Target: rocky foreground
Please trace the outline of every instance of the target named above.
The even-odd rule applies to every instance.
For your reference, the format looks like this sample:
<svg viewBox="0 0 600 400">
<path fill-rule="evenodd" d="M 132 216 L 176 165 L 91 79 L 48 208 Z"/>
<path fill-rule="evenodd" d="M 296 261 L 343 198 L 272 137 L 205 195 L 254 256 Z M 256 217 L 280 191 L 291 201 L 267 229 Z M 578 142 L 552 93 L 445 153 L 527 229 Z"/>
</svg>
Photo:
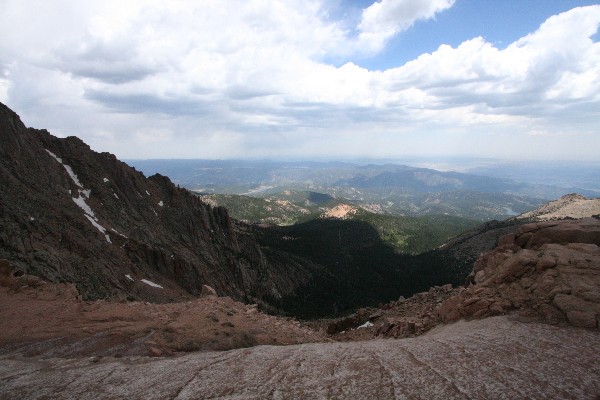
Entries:
<svg viewBox="0 0 600 400">
<path fill-rule="evenodd" d="M 413 339 L 395 340 L 377 340 L 348 343 L 322 343 L 286 346 L 261 346 L 224 352 L 200 352 L 173 358 L 118 358 L 48 359 L 42 360 L 4 355 L 0 360 L 0 399 L 37 399 L 60 398 L 92 399 L 107 398 L 154 399 L 328 399 L 336 398 L 391 399 L 597 399 L 600 394 L 600 333 L 589 330 L 535 323 L 522 323 L 503 316 L 468 322 L 458 322 Z"/>
</svg>

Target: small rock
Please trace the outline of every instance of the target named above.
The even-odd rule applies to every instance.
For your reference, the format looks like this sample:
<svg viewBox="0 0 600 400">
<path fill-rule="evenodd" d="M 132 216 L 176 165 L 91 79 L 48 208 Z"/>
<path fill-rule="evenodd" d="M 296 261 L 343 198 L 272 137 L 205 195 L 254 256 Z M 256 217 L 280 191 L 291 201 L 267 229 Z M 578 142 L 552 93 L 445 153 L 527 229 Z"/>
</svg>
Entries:
<svg viewBox="0 0 600 400">
<path fill-rule="evenodd" d="M 379 318 L 383 316 L 383 312 L 380 310 L 378 310 L 373 313 L 369 315 L 368 320 L 371 321 L 375 319 Z"/>
<path fill-rule="evenodd" d="M 596 328 L 597 323 L 596 322 L 596 314 L 592 311 L 571 311 L 566 313 L 568 320 L 571 325 L 578 327 L 591 328 Z"/>
<path fill-rule="evenodd" d="M 217 297 L 217 293 L 213 287 L 206 285 L 202 285 L 202 287 L 201 292 L 199 297 L 201 298 L 212 297 Z"/>
<path fill-rule="evenodd" d="M 477 284 L 482 283 L 485 279 L 485 270 L 480 270 L 475 274 L 474 281 Z"/>
<path fill-rule="evenodd" d="M 162 356 L 163 352 L 159 348 L 155 347 L 150 347 L 149 351 L 149 355 L 152 357 L 158 357 Z"/>
</svg>

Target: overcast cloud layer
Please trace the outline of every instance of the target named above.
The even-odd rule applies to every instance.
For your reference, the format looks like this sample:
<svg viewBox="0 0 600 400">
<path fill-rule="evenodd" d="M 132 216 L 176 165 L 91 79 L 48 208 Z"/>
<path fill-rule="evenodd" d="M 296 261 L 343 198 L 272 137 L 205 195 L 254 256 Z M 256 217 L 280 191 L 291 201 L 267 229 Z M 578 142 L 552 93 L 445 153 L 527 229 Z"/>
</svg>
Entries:
<svg viewBox="0 0 600 400">
<path fill-rule="evenodd" d="M 600 159 L 600 43 L 594 42 L 600 22 L 600 5 L 577 8 L 549 18 L 534 32 L 501 49 L 477 36 L 454 48 L 443 44 L 434 52 L 387 70 L 366 70 L 357 60 L 380 53 L 392 39 L 418 22 L 435 18 L 455 4 L 453 0 L 383 0 L 364 9 L 357 20 L 332 18 L 333 0 L 112 1 L 52 1 L 0 0 L 0 100 L 19 113 L 28 125 L 47 129 L 58 136 L 77 135 L 98 151 L 109 151 L 122 158 L 221 158 L 293 156 L 299 158 L 352 156 L 391 157 L 406 155 L 452 154 L 502 157 Z"/>
</svg>

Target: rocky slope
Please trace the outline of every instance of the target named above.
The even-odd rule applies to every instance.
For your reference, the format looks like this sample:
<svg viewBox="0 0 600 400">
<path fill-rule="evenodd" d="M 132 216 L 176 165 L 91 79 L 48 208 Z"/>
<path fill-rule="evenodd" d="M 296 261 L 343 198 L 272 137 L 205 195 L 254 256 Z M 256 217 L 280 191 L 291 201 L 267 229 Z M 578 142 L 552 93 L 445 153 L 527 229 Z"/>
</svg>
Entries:
<svg viewBox="0 0 600 400">
<path fill-rule="evenodd" d="M 589 199 L 576 194 L 570 194 L 548 203 L 532 211 L 504 221 L 490 221 L 457 236 L 446 243 L 436 250 L 419 256 L 414 262 L 424 265 L 435 263 L 450 271 L 454 274 L 454 278 L 451 282 L 455 284 L 462 284 L 465 277 L 471 272 L 473 264 L 479 256 L 493 250 L 502 236 L 514 233 L 523 225 L 533 221 L 550 221 L 564 219 L 579 219 L 600 215 L 600 198 Z"/>
<path fill-rule="evenodd" d="M 250 398 L 428 398 L 486 399 L 509 398 L 546 399 L 598 398 L 600 394 L 600 360 L 597 354 L 600 338 L 600 219 L 587 219 L 487 225 L 448 245 L 448 250 L 471 243 L 470 251 L 499 242 L 494 250 L 480 255 L 472 268 L 467 287 L 453 288 L 448 284 L 374 308 L 362 309 L 345 319 L 304 324 L 261 314 L 255 307 L 211 295 L 192 301 L 169 304 L 126 302 L 84 301 L 73 284 L 45 283 L 38 277 L 15 272 L 9 262 L 0 262 L 0 376 L 0 399 L 85 398 Z M 152 287 L 127 273 L 126 279 L 141 290 L 180 294 L 162 279 L 163 288 Z M 112 244 L 113 231 L 100 232 L 85 216 L 101 243 Z M 230 231 L 238 245 L 245 233 L 232 222 Z M 106 225 L 96 212 L 94 222 Z M 217 349 L 234 349 L 222 352 L 209 351 Z M 24 271 L 17 262 L 17 272 Z"/>
<path fill-rule="evenodd" d="M 141 299 L 161 302 L 185 299 L 198 294 L 203 284 L 212 285 L 221 295 L 269 306 L 265 300 L 294 295 L 298 286 L 309 282 L 313 273 L 319 269 L 306 260 L 261 247 L 251 235 L 229 218 L 226 209 L 210 207 L 188 191 L 175 187 L 165 176 L 157 175 L 147 178 L 107 153 L 96 153 L 76 137 L 59 139 L 45 131 L 25 127 L 17 115 L 5 106 L 0 106 L 0 258 L 8 259 L 19 274 L 25 273 L 35 275 L 49 281 L 74 283 L 84 299 L 117 298 Z"/>
</svg>

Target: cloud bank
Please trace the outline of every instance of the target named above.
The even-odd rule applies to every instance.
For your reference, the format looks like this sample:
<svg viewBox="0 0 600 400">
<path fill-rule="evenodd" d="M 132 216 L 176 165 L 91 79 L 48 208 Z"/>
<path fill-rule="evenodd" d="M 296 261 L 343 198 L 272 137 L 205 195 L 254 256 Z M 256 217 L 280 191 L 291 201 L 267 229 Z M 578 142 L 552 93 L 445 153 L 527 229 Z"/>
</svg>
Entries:
<svg viewBox="0 0 600 400">
<path fill-rule="evenodd" d="M 437 50 L 391 69 L 371 70 L 358 66 L 360 57 L 382 51 L 393 38 L 420 21 L 436 18 L 453 5 L 453 0 L 382 0 L 364 9 L 355 27 L 330 15 L 328 1 L 149 1 L 47 2 L 3 0 L 0 18 L 0 100 L 14 109 L 32 126 L 47 128 L 57 135 L 77 135 L 99 151 L 110 151 L 123 158 L 333 157 L 344 156 L 394 157 L 410 154 L 473 154 L 502 157 L 541 158 L 533 149 L 540 146 L 546 158 L 596 158 L 600 142 L 597 125 L 600 107 L 600 45 L 594 39 L 600 24 L 600 6 L 581 7 L 550 17 L 537 30 L 501 49 L 477 36 L 454 48 L 442 43 Z M 337 66 L 327 61 L 334 58 L 344 60 Z"/>
</svg>

